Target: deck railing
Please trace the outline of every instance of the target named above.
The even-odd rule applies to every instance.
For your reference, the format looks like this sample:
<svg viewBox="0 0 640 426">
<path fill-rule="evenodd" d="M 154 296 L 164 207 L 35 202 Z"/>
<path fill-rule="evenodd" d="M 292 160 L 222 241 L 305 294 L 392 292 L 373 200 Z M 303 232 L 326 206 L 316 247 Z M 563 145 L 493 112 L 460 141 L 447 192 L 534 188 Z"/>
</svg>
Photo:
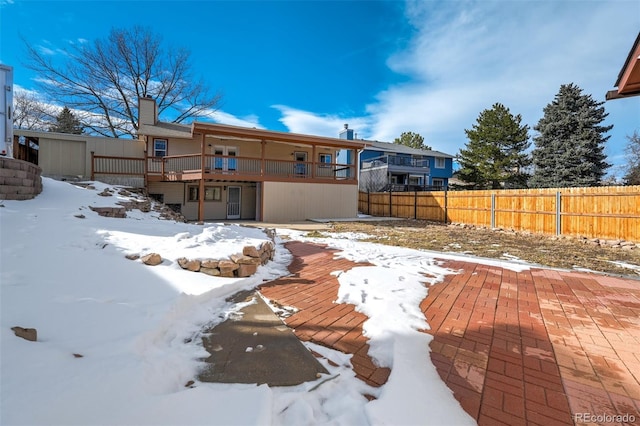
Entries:
<svg viewBox="0 0 640 426">
<path fill-rule="evenodd" d="M 92 152 L 92 179 L 95 179 L 95 175 L 120 175 L 136 177 L 143 177 L 145 173 L 144 159 L 142 158 L 106 156 L 94 155 Z"/>
<path fill-rule="evenodd" d="M 204 155 L 204 164 L 200 154 L 193 154 L 157 157 L 147 157 L 145 170 L 145 158 L 103 156 L 92 154 L 92 180 L 97 175 L 115 175 L 142 176 L 151 177 L 157 180 L 177 180 L 194 179 L 196 175 L 205 176 L 212 178 L 228 179 L 232 176 L 236 179 L 276 180 L 305 179 L 356 181 L 356 171 L 355 166 L 335 163 L 319 163 L 283 160 L 231 156 L 209 155 Z"/>
<path fill-rule="evenodd" d="M 409 158 L 409 157 L 393 155 L 384 155 L 379 157 L 373 158 L 363 161 L 363 169 L 367 168 L 371 168 L 378 167 L 386 165 L 425 168 L 429 168 L 429 160 L 427 159 Z"/>
</svg>

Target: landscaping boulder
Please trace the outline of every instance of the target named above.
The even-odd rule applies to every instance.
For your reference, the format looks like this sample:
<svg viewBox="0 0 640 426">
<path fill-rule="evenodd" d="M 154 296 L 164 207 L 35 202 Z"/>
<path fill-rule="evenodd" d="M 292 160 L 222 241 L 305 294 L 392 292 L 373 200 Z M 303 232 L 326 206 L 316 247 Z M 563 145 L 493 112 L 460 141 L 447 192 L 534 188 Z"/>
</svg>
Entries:
<svg viewBox="0 0 640 426">
<path fill-rule="evenodd" d="M 206 259 L 201 262 L 201 268 L 205 268 L 210 269 L 218 268 L 219 262 L 219 260 L 211 259 Z"/>
<path fill-rule="evenodd" d="M 196 272 L 200 271 L 201 267 L 201 261 L 196 259 L 192 260 L 189 260 L 186 265 L 186 269 L 192 271 L 192 272 Z"/>
<path fill-rule="evenodd" d="M 240 277 L 247 277 L 251 276 L 257 272 L 257 269 L 258 265 L 256 264 L 240 264 L 238 269 L 237 272 L 237 276 Z"/>
<path fill-rule="evenodd" d="M 248 256 L 254 258 L 259 258 L 260 254 L 257 248 L 253 246 L 245 246 L 243 249 L 243 255 Z"/>
<path fill-rule="evenodd" d="M 156 253 L 151 253 L 141 257 L 141 261 L 146 265 L 152 266 L 156 266 L 162 263 L 162 259 L 160 255 Z"/>
<path fill-rule="evenodd" d="M 221 274 L 220 270 L 216 267 L 217 268 L 211 268 L 201 267 L 200 271 L 199 272 L 212 276 L 220 276 Z"/>
<path fill-rule="evenodd" d="M 259 265 L 264 264 L 273 259 L 275 251 L 275 244 L 270 241 L 266 241 L 258 247 L 250 246 L 243 247 L 242 253 L 237 253 L 232 255 L 227 259 L 206 259 L 202 260 L 183 257 L 177 259 L 178 265 L 183 269 L 197 272 L 201 272 L 211 276 L 228 277 L 247 277 L 256 273 Z"/>
<path fill-rule="evenodd" d="M 221 260 L 219 263 L 218 268 L 220 271 L 220 275 L 224 277 L 233 277 L 234 275 L 234 271 L 236 271 L 239 267 L 239 265 L 231 260 Z"/>
</svg>

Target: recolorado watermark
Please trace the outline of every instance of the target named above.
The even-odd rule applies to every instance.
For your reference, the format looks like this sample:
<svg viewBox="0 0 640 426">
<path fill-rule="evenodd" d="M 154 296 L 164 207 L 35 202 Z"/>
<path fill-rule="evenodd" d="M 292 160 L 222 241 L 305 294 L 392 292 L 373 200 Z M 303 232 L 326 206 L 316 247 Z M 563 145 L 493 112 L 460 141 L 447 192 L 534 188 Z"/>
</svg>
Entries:
<svg viewBox="0 0 640 426">
<path fill-rule="evenodd" d="M 601 424 L 612 423 L 624 423 L 633 424 L 636 420 L 636 415 L 628 413 L 626 414 L 605 414 L 583 413 L 576 413 L 572 416 L 575 423 L 597 423 Z"/>
</svg>

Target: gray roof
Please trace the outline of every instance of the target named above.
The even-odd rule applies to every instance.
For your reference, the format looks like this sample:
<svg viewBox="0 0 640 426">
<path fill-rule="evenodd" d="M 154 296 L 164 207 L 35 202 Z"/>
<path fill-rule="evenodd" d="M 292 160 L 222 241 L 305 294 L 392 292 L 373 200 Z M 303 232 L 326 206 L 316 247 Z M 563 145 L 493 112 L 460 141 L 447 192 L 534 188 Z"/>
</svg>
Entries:
<svg viewBox="0 0 640 426">
<path fill-rule="evenodd" d="M 370 141 L 365 141 L 368 146 L 364 149 L 367 150 L 384 152 L 403 153 L 403 154 L 418 155 L 449 158 L 455 158 L 452 155 L 432 150 L 425 150 L 413 148 L 403 145 L 386 142 Z"/>
</svg>

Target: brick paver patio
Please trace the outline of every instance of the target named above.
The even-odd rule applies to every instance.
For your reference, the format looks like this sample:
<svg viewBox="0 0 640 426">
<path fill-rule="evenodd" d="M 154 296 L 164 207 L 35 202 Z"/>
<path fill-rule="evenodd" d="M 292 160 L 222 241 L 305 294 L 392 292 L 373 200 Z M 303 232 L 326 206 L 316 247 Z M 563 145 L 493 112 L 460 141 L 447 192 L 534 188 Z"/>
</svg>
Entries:
<svg viewBox="0 0 640 426">
<path fill-rule="evenodd" d="M 441 377 L 467 412 L 481 425 L 534 425 L 613 424 L 640 424 L 640 280 L 609 277 L 602 275 L 534 268 L 521 272 L 467 262 L 443 261 L 445 267 L 458 272 L 446 276 L 444 282 L 431 286 L 421 308 L 431 328 L 431 359 Z M 337 299 L 339 283 L 330 272 L 349 269 L 357 264 L 344 259 L 334 259 L 335 251 L 318 245 L 294 241 L 284 244 L 295 258 L 289 269 L 293 275 L 264 284 L 260 290 L 265 297 L 283 305 L 297 307 L 298 311 L 284 320 L 299 338 L 352 354 L 352 365 L 357 376 L 371 385 L 379 386 L 385 383 L 390 373 L 389 369 L 376 367 L 369 357 L 367 340 L 361 333 L 366 316 L 355 311 L 353 305 L 332 303 Z"/>
</svg>

